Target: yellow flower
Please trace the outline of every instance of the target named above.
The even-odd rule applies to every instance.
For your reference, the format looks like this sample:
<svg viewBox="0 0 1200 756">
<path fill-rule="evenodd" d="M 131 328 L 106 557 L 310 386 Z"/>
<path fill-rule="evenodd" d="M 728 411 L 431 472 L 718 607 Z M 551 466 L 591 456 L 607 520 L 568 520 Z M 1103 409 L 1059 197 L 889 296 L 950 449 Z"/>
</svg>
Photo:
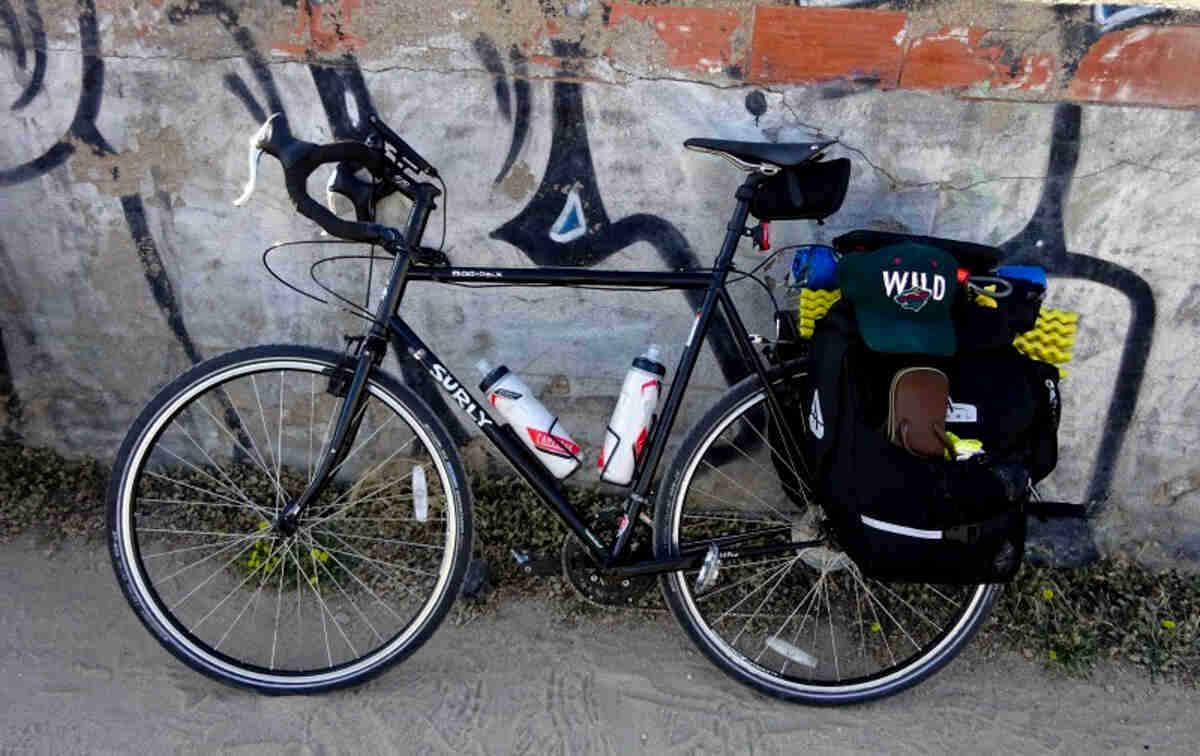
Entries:
<svg viewBox="0 0 1200 756">
<path fill-rule="evenodd" d="M 1172 629 L 1176 627 L 1176 623 L 1172 620 L 1168 619 L 1164 619 L 1162 622 L 1162 626 L 1167 629 Z"/>
<path fill-rule="evenodd" d="M 1048 600 L 1053 598 L 1054 594 L 1053 590 L 1047 588 L 1042 590 L 1042 598 Z"/>
<path fill-rule="evenodd" d="M 1056 651 L 1050 649 L 1049 653 L 1049 657 L 1051 661 L 1057 661 L 1058 657 Z"/>
<path fill-rule="evenodd" d="M 871 626 L 871 630 L 874 632 L 879 632 L 881 631 L 881 627 L 880 623 L 876 622 L 874 622 Z"/>
</svg>

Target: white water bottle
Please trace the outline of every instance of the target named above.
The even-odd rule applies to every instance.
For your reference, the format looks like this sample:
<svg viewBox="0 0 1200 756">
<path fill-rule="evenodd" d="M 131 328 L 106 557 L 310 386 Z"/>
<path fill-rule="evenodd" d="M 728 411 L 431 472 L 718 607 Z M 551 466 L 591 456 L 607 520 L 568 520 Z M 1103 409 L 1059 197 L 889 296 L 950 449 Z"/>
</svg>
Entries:
<svg viewBox="0 0 1200 756">
<path fill-rule="evenodd" d="M 505 366 L 501 365 L 493 370 L 487 360 L 481 360 L 475 365 L 484 377 L 478 387 L 487 400 L 512 427 L 520 439 L 556 478 L 563 479 L 576 470 L 579 465 L 580 449 L 560 423 L 533 395 L 527 386 Z"/>
<path fill-rule="evenodd" d="M 601 468 L 600 478 L 617 485 L 627 485 L 631 482 L 636 464 L 642 454 L 661 392 L 661 381 L 667 369 L 658 361 L 660 348 L 656 345 L 650 345 L 644 354 L 634 359 L 631 367 L 625 377 L 617 403 L 607 428 L 604 447 L 597 466 Z"/>
</svg>

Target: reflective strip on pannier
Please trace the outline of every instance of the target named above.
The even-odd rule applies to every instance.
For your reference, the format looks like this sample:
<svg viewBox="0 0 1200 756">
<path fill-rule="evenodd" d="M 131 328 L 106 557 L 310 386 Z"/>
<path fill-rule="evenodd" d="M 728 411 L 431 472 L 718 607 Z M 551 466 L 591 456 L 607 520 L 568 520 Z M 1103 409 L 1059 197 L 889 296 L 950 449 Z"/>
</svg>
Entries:
<svg viewBox="0 0 1200 756">
<path fill-rule="evenodd" d="M 869 526 L 887 532 L 918 538 L 933 540 L 939 540 L 943 538 L 943 530 L 924 530 L 887 522 L 864 515 L 860 515 L 861 522 Z"/>
</svg>

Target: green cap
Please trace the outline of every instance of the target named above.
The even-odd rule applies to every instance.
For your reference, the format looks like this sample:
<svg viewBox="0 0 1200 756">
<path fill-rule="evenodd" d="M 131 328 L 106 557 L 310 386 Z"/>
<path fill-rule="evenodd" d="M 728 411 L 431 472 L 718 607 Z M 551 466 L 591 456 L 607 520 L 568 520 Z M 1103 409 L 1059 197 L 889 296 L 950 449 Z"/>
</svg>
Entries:
<svg viewBox="0 0 1200 756">
<path fill-rule="evenodd" d="M 867 346 L 874 351 L 889 353 L 922 353 L 946 356 L 953 355 L 956 349 L 956 336 L 951 309 L 958 289 L 956 259 L 940 249 L 909 242 L 905 242 L 865 253 L 851 253 L 844 255 L 838 266 L 838 281 L 843 294 L 854 307 L 860 330 Z"/>
</svg>

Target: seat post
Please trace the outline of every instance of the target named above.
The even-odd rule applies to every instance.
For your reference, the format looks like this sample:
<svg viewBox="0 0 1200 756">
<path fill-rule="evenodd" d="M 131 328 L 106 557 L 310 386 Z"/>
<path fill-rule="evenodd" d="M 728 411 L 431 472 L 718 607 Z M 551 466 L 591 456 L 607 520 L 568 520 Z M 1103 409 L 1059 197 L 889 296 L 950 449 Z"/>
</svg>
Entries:
<svg viewBox="0 0 1200 756">
<path fill-rule="evenodd" d="M 714 266 L 718 271 L 725 271 L 731 263 L 740 239 L 744 233 L 750 202 L 759 183 L 767 177 L 756 171 L 749 173 L 746 179 L 738 188 L 734 194 L 737 201 L 730 220 L 727 225 L 727 230 L 723 244 Z"/>
</svg>

